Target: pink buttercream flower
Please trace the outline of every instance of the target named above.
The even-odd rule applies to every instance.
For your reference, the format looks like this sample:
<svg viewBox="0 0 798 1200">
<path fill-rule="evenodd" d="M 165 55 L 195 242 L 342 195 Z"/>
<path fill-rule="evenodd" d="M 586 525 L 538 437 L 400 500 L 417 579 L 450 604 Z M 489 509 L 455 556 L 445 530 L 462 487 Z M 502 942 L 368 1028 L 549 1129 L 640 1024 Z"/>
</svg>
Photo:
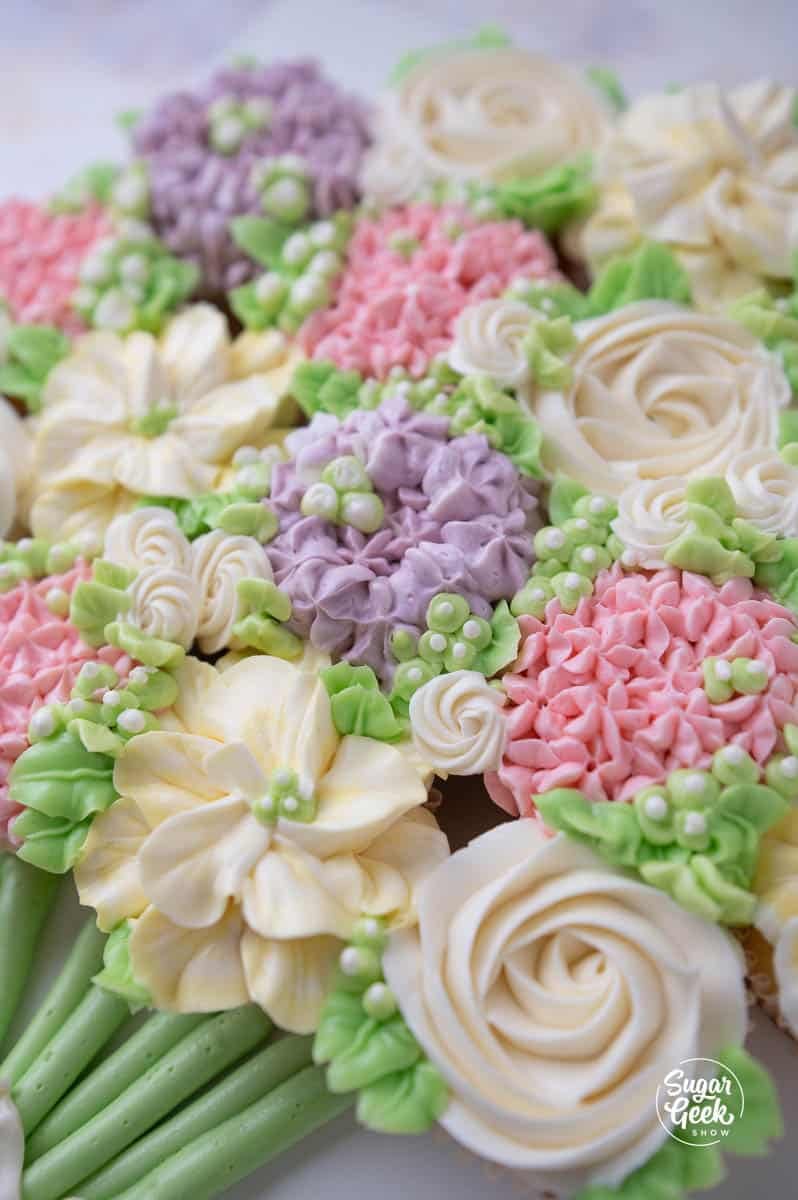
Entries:
<svg viewBox="0 0 798 1200">
<path fill-rule="evenodd" d="M 312 315 L 301 329 L 299 337 L 308 355 L 332 361 L 339 367 L 382 379 L 397 365 L 416 377 L 424 374 L 433 356 L 449 350 L 456 318 L 467 305 L 499 296 L 516 278 L 541 279 L 557 277 L 555 255 L 541 233 L 526 230 L 518 220 L 480 222 L 468 209 L 455 205 L 418 204 L 388 212 L 376 220 L 361 220 L 350 243 L 347 262 L 333 306 Z"/>
<path fill-rule="evenodd" d="M 65 575 L 47 577 L 37 582 L 24 581 L 12 590 L 0 596 L 0 847 L 18 844 L 9 830 L 10 821 L 22 810 L 8 798 L 8 776 L 15 761 L 29 745 L 27 731 L 31 716 L 43 704 L 68 701 L 76 678 L 83 664 L 89 661 L 101 661 L 112 665 L 122 678 L 127 676 L 132 661 L 116 647 L 93 648 L 84 643 L 67 617 L 54 615 L 44 599 L 52 589 L 60 589 L 70 595 L 77 582 L 91 577 L 91 568 L 82 562 Z"/>
<path fill-rule="evenodd" d="M 798 630 L 794 616 L 744 579 L 735 579 L 718 588 L 701 576 L 669 568 L 653 574 L 626 574 L 617 566 L 599 575 L 593 595 L 582 600 L 573 616 L 564 612 L 556 599 L 548 604 L 544 621 L 521 617 L 522 639 L 519 657 L 503 681 L 510 704 L 506 705 L 507 740 L 501 768 L 485 780 L 493 800 L 515 816 L 535 813 L 535 797 L 556 787 L 578 788 L 594 800 L 629 800 L 643 787 L 661 782 L 676 768 L 707 767 L 715 751 L 731 742 L 742 747 L 761 765 L 782 745 L 781 731 L 786 723 L 798 720 L 798 646 L 790 640 Z M 725 703 L 712 703 L 704 690 L 702 664 L 709 657 L 757 659 L 767 670 L 767 686 L 759 694 L 738 694 Z"/>
<path fill-rule="evenodd" d="M 56 326 L 69 334 L 80 333 L 85 327 L 70 304 L 77 284 L 80 267 L 87 253 L 96 242 L 110 233 L 108 219 L 99 207 L 93 205 L 76 214 L 54 214 L 34 203 L 16 199 L 10 199 L 0 204 L 0 297 L 8 303 L 13 319 L 20 323 L 48 324 Z"/>
</svg>

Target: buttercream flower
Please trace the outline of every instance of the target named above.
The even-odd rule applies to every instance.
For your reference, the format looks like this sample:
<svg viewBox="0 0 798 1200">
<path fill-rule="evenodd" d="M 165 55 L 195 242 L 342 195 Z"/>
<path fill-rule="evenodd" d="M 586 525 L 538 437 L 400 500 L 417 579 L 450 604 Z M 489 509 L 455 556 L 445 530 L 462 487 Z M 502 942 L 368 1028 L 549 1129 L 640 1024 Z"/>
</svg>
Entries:
<svg viewBox="0 0 798 1200">
<path fill-rule="evenodd" d="M 694 299 L 703 306 L 713 306 L 768 282 L 787 281 L 792 275 L 791 259 L 798 240 L 798 139 L 793 118 L 796 89 L 761 80 L 726 92 L 715 84 L 700 84 L 639 99 L 622 117 L 599 157 L 598 168 L 604 183 L 600 204 L 588 221 L 581 237 L 582 250 L 595 270 L 616 253 L 629 251 L 643 237 L 669 244 L 691 277 Z"/>
<path fill-rule="evenodd" d="M 156 506 L 145 506 L 129 513 L 121 514 L 112 521 L 105 535 L 103 556 L 116 564 L 137 570 L 144 567 L 166 567 L 185 572 L 191 572 L 193 555 L 191 544 L 180 528 L 175 514 L 172 510 Z"/>
<path fill-rule="evenodd" d="M 784 537 L 798 536 L 798 468 L 788 463 L 774 450 L 758 449 L 754 448 L 743 452 L 732 461 L 726 473 L 726 480 L 734 497 L 739 515 L 764 532 Z"/>
<path fill-rule="evenodd" d="M 610 125 L 607 106 L 573 70 L 518 48 L 457 49 L 426 56 L 404 73 L 401 81 L 381 98 L 375 120 L 375 143 L 364 159 L 361 181 L 366 195 L 387 206 L 405 203 L 422 185 L 438 182 L 462 183 L 472 181 L 497 183 L 516 177 L 533 175 L 595 149 Z"/>
<path fill-rule="evenodd" d="M 277 584 L 288 594 L 293 604 L 292 629 L 335 658 L 370 665 L 384 681 L 392 675 L 394 662 L 390 647 L 392 634 L 398 627 L 418 636 L 424 629 L 429 600 L 442 591 L 463 595 L 476 616 L 490 618 L 492 604 L 510 597 L 524 584 L 533 555 L 532 534 L 538 523 L 532 482 L 521 477 L 506 456 L 492 449 L 483 434 L 471 434 L 449 439 L 447 419 L 412 410 L 401 397 L 392 397 L 372 411 L 355 411 L 338 427 L 301 446 L 294 461 L 274 467 L 270 502 L 279 518 L 279 532 L 266 547 Z M 384 508 L 382 524 L 373 534 L 304 513 L 301 506 L 309 485 L 331 461 L 357 458 Z"/>
<path fill-rule="evenodd" d="M 24 494 L 29 481 L 31 450 L 29 434 L 23 422 L 9 403 L 0 396 L 0 538 L 9 532 L 24 505 Z"/>
<path fill-rule="evenodd" d="M 497 769 L 500 763 L 507 729 L 500 713 L 504 700 L 503 694 L 494 687 L 490 686 L 482 675 L 473 671 L 461 670 L 439 675 L 420 687 L 411 697 L 409 714 L 413 739 L 421 758 L 433 764 L 437 775 L 481 775 L 484 771 Z"/>
<path fill-rule="evenodd" d="M 688 310 L 666 302 L 644 300 L 574 327 L 578 344 L 569 359 L 573 379 L 566 390 L 537 392 L 528 385 L 525 401 L 544 433 L 548 468 L 564 472 L 595 492 L 618 497 L 625 486 L 635 480 L 724 475 L 742 452 L 760 450 L 777 451 L 779 412 L 790 404 L 791 390 L 779 360 L 737 322 Z"/>
<path fill-rule="evenodd" d="M 618 498 L 618 514 L 612 523 L 612 529 L 625 546 L 625 560 L 647 569 L 658 569 L 666 565 L 665 553 L 688 526 L 686 491 L 688 480 L 683 477 L 670 476 L 661 478 L 635 481 L 625 487 Z"/>
<path fill-rule="evenodd" d="M 576 787 L 593 800 L 627 800 L 648 785 L 662 783 L 675 768 L 708 768 L 715 751 L 731 743 L 743 748 L 762 766 L 783 744 L 783 726 L 798 719 L 798 647 L 791 639 L 798 630 L 794 615 L 739 577 L 718 588 L 703 577 L 671 568 L 651 575 L 625 574 L 617 566 L 598 575 L 593 594 L 581 600 L 573 615 L 563 612 L 556 598 L 547 605 L 544 620 L 521 617 L 522 639 L 517 662 L 502 681 L 510 704 L 502 711 L 507 723 L 507 741 L 500 769 L 485 779 L 494 801 L 513 814 L 534 814 L 536 796 L 559 787 Z M 714 704 L 705 689 L 704 664 L 707 659 L 756 661 L 763 685 Z"/>
<path fill-rule="evenodd" d="M 262 445 L 280 414 L 280 394 L 267 373 L 232 380 L 229 337 L 222 313 L 199 304 L 174 317 L 161 338 L 137 331 L 124 338 L 108 333 L 87 334 L 49 376 L 35 442 L 32 526 L 39 537 L 65 537 L 87 529 L 100 538 L 115 515 L 132 510 L 142 495 L 164 495 L 187 498 L 212 489 L 221 481 L 236 449 L 243 445 Z"/>
<path fill-rule="evenodd" d="M 418 881 L 448 854 L 446 840 L 422 805 L 427 795 L 418 771 L 397 747 L 356 736 L 339 737 L 332 723 L 329 699 L 314 656 L 296 665 L 265 656 L 252 656 L 222 671 L 189 658 L 178 674 L 180 691 L 170 728 L 132 738 L 117 759 L 114 782 L 122 798 L 94 823 L 75 874 L 82 902 L 96 907 L 99 925 L 106 930 L 125 919 L 133 919 L 130 947 L 132 969 L 160 1009 L 209 1012 L 255 1000 L 285 1029 L 309 1031 L 315 1026 L 332 967 L 362 913 L 383 917 L 393 926 L 414 920 L 414 891 Z"/>
<path fill-rule="evenodd" d="M 460 313 L 454 326 L 454 339 L 449 355 L 449 362 L 455 370 L 464 375 L 488 375 L 502 386 L 516 387 L 530 377 L 530 363 L 523 344 L 533 322 L 528 306 L 518 301 L 495 299 L 471 305 Z"/>
<path fill-rule="evenodd" d="M 434 356 L 449 351 L 457 317 L 466 306 L 501 295 L 516 278 L 556 279 L 556 258 L 542 234 L 524 229 L 519 221 L 479 221 L 471 211 L 460 205 L 415 204 L 385 213 L 376 220 L 359 220 L 348 248 L 347 261 L 333 304 L 312 314 L 299 331 L 299 340 L 309 355 L 370 376 L 385 378 L 393 366 L 405 369 L 413 376 L 423 375 Z"/>
<path fill-rule="evenodd" d="M 177 643 L 187 649 L 192 645 L 197 628 L 201 599 L 197 582 L 189 572 L 164 566 L 142 567 L 127 590 L 131 603 L 126 617 L 147 636 Z"/>
<path fill-rule="evenodd" d="M 778 993 L 778 1004 L 780 1015 L 794 1036 L 798 1039 L 798 805 L 794 802 L 790 810 L 778 825 L 769 831 L 762 839 L 754 888 L 760 902 L 756 914 L 755 925 L 773 946 L 773 972 Z"/>
<path fill-rule="evenodd" d="M 649 1159 L 668 1136 L 655 1111 L 654 1096 L 665 1074 L 685 1058 L 714 1057 L 726 1046 L 743 1042 L 747 1017 L 740 950 L 720 928 L 683 910 L 669 898 L 598 860 L 591 852 L 561 835 L 550 840 L 535 822 L 524 820 L 490 830 L 445 862 L 419 887 L 418 928 L 392 934 L 383 959 L 384 972 L 411 1030 L 450 1088 L 451 1100 L 440 1121 L 456 1140 L 486 1159 L 531 1173 L 537 1187 L 569 1195 L 587 1184 L 615 1185 Z"/>
<path fill-rule="evenodd" d="M 263 547 L 255 538 L 242 535 L 232 536 L 220 530 L 214 530 L 198 538 L 193 544 L 193 575 L 199 591 L 200 601 L 197 628 L 199 646 L 203 653 L 213 654 L 230 644 L 234 624 L 240 617 L 240 604 L 236 589 L 237 583 L 246 578 L 272 579 L 272 569 Z"/>
</svg>

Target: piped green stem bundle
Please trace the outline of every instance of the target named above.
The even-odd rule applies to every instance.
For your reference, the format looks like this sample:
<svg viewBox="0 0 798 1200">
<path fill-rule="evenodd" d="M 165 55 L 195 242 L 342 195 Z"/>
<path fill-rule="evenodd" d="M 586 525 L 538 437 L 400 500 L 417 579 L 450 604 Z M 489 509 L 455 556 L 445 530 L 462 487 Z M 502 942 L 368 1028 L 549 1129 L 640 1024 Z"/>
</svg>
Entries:
<svg viewBox="0 0 798 1200">
<path fill-rule="evenodd" d="M 55 898 L 58 885 L 57 879 L 23 862 L 11 854 L 0 853 L 0 1044 L 5 1037 L 15 1013 L 29 975 L 41 931 Z"/>
</svg>

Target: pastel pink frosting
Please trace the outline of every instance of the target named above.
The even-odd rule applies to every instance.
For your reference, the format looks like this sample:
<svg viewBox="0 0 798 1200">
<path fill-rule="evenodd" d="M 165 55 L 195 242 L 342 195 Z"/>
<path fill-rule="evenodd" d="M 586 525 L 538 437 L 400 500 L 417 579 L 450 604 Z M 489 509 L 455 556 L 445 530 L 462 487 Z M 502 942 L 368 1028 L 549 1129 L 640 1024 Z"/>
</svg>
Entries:
<svg viewBox="0 0 798 1200">
<path fill-rule="evenodd" d="M 70 304 L 77 284 L 80 266 L 90 248 L 110 231 L 108 220 L 99 207 L 92 205 L 77 214 L 53 214 L 36 204 L 13 198 L 0 203 L 0 297 L 7 301 L 14 319 L 17 323 L 51 324 L 70 334 L 80 333 L 85 327 Z"/>
<path fill-rule="evenodd" d="M 557 277 L 555 255 L 541 233 L 527 230 L 516 220 L 480 222 L 468 209 L 457 205 L 418 204 L 390 211 L 376 220 L 360 220 L 349 246 L 347 262 L 334 305 L 312 315 L 301 328 L 299 338 L 307 354 L 372 377 L 385 378 L 393 366 L 400 366 L 416 377 L 424 374 L 432 357 L 449 349 L 457 316 L 469 304 L 499 296 L 517 277 L 532 279 Z M 406 257 L 390 244 L 396 235 L 415 239 L 419 246 Z M 452 237 L 453 226 L 463 231 Z"/>
<path fill-rule="evenodd" d="M 519 657 L 503 681 L 509 702 L 504 711 L 508 738 L 500 770 L 485 778 L 493 800 L 513 815 L 533 815 L 535 796 L 557 787 L 577 788 L 595 800 L 629 800 L 643 787 L 663 781 L 674 768 L 707 767 L 715 750 L 730 743 L 738 744 L 762 765 L 781 744 L 781 731 L 786 723 L 798 721 L 798 646 L 790 640 L 798 629 L 792 613 L 740 578 L 718 588 L 702 576 L 669 568 L 652 574 L 626 574 L 617 566 L 599 575 L 593 595 L 582 600 L 573 616 L 564 612 L 556 599 L 548 604 L 544 620 L 521 617 L 522 638 Z M 736 695 L 726 703 L 712 704 L 704 691 L 702 665 L 708 656 L 757 659 L 766 665 L 768 686 L 756 695 Z"/>
<path fill-rule="evenodd" d="M 91 569 L 87 564 L 80 564 L 64 575 L 48 577 L 37 582 L 26 581 L 0 597 L 0 847 L 16 844 L 9 830 L 9 823 L 22 810 L 9 799 L 8 776 L 15 761 L 28 746 L 27 730 L 30 718 L 42 704 L 68 701 L 77 675 L 85 661 L 102 661 L 115 667 L 121 677 L 127 677 L 132 661 L 116 647 L 92 648 L 82 641 L 78 632 L 67 618 L 54 615 L 44 602 L 47 592 L 58 587 L 70 594 L 77 582 L 90 577 Z"/>
</svg>

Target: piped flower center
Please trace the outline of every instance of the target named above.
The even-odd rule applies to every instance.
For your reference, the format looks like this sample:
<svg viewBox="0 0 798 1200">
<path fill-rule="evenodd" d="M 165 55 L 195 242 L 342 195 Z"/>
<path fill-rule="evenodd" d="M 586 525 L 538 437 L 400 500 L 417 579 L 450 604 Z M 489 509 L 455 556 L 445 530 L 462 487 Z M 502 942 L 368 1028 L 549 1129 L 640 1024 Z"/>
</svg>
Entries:
<svg viewBox="0 0 798 1200">
<path fill-rule="evenodd" d="M 252 810 L 257 820 L 266 825 L 274 824 L 281 817 L 294 821 L 310 823 L 316 815 L 316 801 L 312 782 L 300 779 L 299 774 L 291 768 L 280 767 L 272 771 L 266 792 L 252 803 Z"/>
</svg>

